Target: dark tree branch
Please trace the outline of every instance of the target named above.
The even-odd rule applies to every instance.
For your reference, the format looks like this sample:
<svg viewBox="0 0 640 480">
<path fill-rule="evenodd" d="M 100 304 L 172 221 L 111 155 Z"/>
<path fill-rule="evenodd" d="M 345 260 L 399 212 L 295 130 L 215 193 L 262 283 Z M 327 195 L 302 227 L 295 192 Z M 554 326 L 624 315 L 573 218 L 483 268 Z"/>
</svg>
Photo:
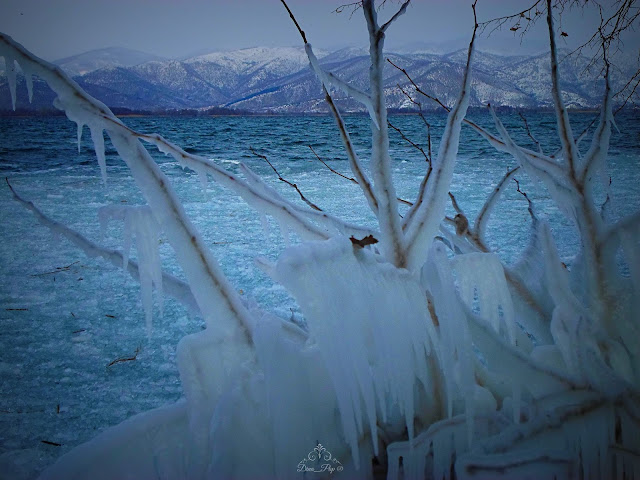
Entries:
<svg viewBox="0 0 640 480">
<path fill-rule="evenodd" d="M 543 153 L 542 148 L 540 143 L 533 135 L 530 129 L 529 125 L 525 116 L 519 110 L 518 114 L 523 121 L 528 135 L 531 139 L 536 145 L 538 149 L 538 152 L 542 154 Z"/>
<path fill-rule="evenodd" d="M 358 182 L 355 178 L 351 177 L 348 177 L 337 171 L 330 166 L 317 154 L 313 148 L 309 145 L 309 148 L 319 161 L 333 173 L 355 184 L 358 184 Z"/>
<path fill-rule="evenodd" d="M 305 32 L 303 31 L 297 21 L 292 12 L 286 3 L 285 0 L 281 0 L 281 2 L 284 6 L 289 14 L 289 15 L 291 19 L 294 23 L 300 34 L 304 43 L 307 44 L 308 42 L 306 38 Z"/>
<path fill-rule="evenodd" d="M 389 121 L 387 121 L 389 127 L 390 127 L 397 132 L 398 132 L 403 140 L 408 143 L 414 148 L 421 152 L 425 159 L 425 161 L 429 162 L 431 161 L 429 157 L 422 147 L 419 145 L 415 143 L 404 134 L 401 129 L 395 126 Z"/>
<path fill-rule="evenodd" d="M 264 160 L 272 169 L 278 177 L 278 179 L 296 190 L 301 199 L 311 208 L 318 211 L 322 211 L 322 209 L 307 199 L 296 184 L 289 181 L 282 177 L 277 170 L 269 160 L 266 156 L 258 153 L 251 146 L 250 149 L 252 154 Z"/>
<path fill-rule="evenodd" d="M 398 84 L 396 85 L 404 95 L 414 104 L 418 107 L 418 113 L 420 117 L 425 125 L 427 131 L 428 153 L 428 161 L 431 162 L 432 155 L 431 146 L 431 138 L 430 131 L 431 125 L 426 119 L 423 113 L 422 104 L 423 103 L 419 102 L 412 98 L 404 88 Z"/>
</svg>

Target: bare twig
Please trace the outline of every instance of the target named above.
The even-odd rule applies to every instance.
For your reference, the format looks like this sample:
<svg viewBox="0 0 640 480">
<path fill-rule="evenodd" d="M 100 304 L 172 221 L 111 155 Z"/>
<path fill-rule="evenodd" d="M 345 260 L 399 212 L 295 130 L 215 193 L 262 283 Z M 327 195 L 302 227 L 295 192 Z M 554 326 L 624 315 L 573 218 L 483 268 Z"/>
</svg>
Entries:
<svg viewBox="0 0 640 480">
<path fill-rule="evenodd" d="M 388 126 L 400 134 L 403 140 L 408 143 L 414 148 L 421 152 L 427 162 L 430 162 L 430 158 L 421 146 L 415 143 L 404 134 L 401 129 L 395 126 L 389 121 L 388 122 Z"/>
<path fill-rule="evenodd" d="M 76 261 L 68 265 L 61 267 L 56 267 L 56 269 L 52 271 L 37 274 L 33 274 L 29 276 L 35 277 L 48 275 L 70 270 L 71 267 L 76 264 L 80 261 Z"/>
<path fill-rule="evenodd" d="M 308 43 L 306 37 L 305 33 L 301 28 L 293 14 L 288 6 L 284 0 L 281 0 L 281 2 L 284 6 L 289 14 L 289 15 L 291 19 L 294 23 L 300 34 L 305 44 Z"/>
<path fill-rule="evenodd" d="M 428 94 L 421 89 L 413 80 L 405 69 L 397 65 L 392 61 L 388 57 L 386 61 L 404 74 L 415 89 L 419 93 L 429 99 L 435 102 L 448 112 L 450 112 L 450 108 L 440 101 L 438 98 Z"/>
<path fill-rule="evenodd" d="M 333 173 L 355 184 L 358 184 L 358 182 L 355 178 L 351 177 L 348 177 L 334 169 L 329 165 L 317 154 L 313 148 L 309 145 L 310 149 L 319 161 Z"/>
<path fill-rule="evenodd" d="M 62 444 L 45 440 L 41 440 L 41 443 L 49 445 L 58 447 L 62 446 Z"/>
<path fill-rule="evenodd" d="M 525 116 L 519 110 L 518 114 L 523 121 L 528 135 L 531 139 L 537 146 L 538 150 L 539 153 L 543 153 L 542 148 L 540 143 L 533 135 L 530 129 L 529 125 Z"/>
<path fill-rule="evenodd" d="M 515 19 L 515 23 L 510 27 L 510 31 L 516 32 L 521 30 L 520 35 L 523 36 L 543 13 L 536 8 L 544 0 L 538 0 L 527 8 L 518 12 L 479 23 L 480 33 L 484 33 L 489 26 L 493 26 L 493 27 L 486 36 L 490 36 L 494 31 L 499 30 L 506 24 Z M 524 28 L 521 24 L 522 20 L 526 22 Z"/>
<path fill-rule="evenodd" d="M 341 13 L 347 8 L 351 8 L 350 19 L 356 11 L 362 7 L 362 2 L 361 0 L 359 1 L 353 2 L 341 5 L 337 7 L 334 11 L 334 13 L 340 14 Z"/>
<path fill-rule="evenodd" d="M 376 214 L 378 210 L 378 202 L 372 186 L 365 173 L 361 165 L 352 143 L 350 137 L 343 120 L 329 92 L 323 87 L 325 95 L 325 99 L 328 104 L 340 131 L 342 141 L 345 148 L 351 169 L 358 183 L 362 189 L 365 197 L 372 211 Z"/>
<path fill-rule="evenodd" d="M 512 180 L 514 180 L 517 186 L 517 192 L 521 194 L 526 200 L 528 203 L 528 211 L 531 217 L 535 222 L 536 218 L 536 217 L 533 206 L 533 203 L 527 194 L 527 193 L 521 190 L 519 181 L 515 178 Z"/>
<path fill-rule="evenodd" d="M 353 183 L 358 184 L 358 181 L 352 177 L 348 177 L 341 173 L 337 171 L 330 166 L 323 160 L 322 160 L 311 146 L 309 147 L 319 161 L 333 173 Z M 411 206 L 414 204 L 404 199 L 397 197 L 398 201 L 406 205 Z"/>
<path fill-rule="evenodd" d="M 140 351 L 140 347 L 137 347 L 132 357 L 120 358 L 114 360 L 107 365 L 107 367 L 110 367 L 118 363 L 133 361 L 135 361 Z"/>
<path fill-rule="evenodd" d="M 414 104 L 418 107 L 418 114 L 425 125 L 427 132 L 428 154 L 428 160 L 430 163 L 432 158 L 431 143 L 431 139 L 430 130 L 431 126 L 424 116 L 422 107 L 422 103 L 415 100 L 407 93 L 403 87 L 398 84 L 396 85 L 406 97 Z"/>
<path fill-rule="evenodd" d="M 251 146 L 250 148 L 251 152 L 256 156 L 264 160 L 272 169 L 277 175 L 279 180 L 290 186 L 296 190 L 300 197 L 307 205 L 313 209 L 319 211 L 323 210 L 305 197 L 297 185 L 297 184 L 291 182 L 282 177 L 277 170 L 269 160 L 266 156 L 258 153 Z"/>
</svg>

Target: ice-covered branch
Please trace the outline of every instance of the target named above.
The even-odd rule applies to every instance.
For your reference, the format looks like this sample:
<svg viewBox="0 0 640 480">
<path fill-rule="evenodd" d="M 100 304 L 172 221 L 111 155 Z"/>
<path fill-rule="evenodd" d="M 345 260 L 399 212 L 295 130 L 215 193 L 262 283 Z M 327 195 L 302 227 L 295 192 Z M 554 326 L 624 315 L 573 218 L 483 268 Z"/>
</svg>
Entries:
<svg viewBox="0 0 640 480">
<path fill-rule="evenodd" d="M 384 32 L 377 24 L 377 14 L 372 0 L 363 0 L 363 10 L 369 34 L 369 49 L 371 65 L 369 75 L 372 102 L 376 121 L 372 123 L 371 129 L 372 133 L 371 168 L 374 185 L 374 190 L 379 203 L 379 208 L 377 214 L 378 222 L 380 227 L 382 248 L 388 259 L 398 267 L 403 267 L 407 266 L 406 250 L 398 208 L 397 198 L 390 168 L 389 143 L 387 117 L 384 92 L 383 76 L 384 58 L 383 60 Z"/>
<path fill-rule="evenodd" d="M 574 139 L 567 111 L 561 96 L 561 91 L 559 81 L 557 51 L 553 18 L 552 0 L 547 0 L 547 20 L 549 36 L 551 71 L 552 91 L 559 135 L 562 147 L 564 161 L 568 164 L 570 175 L 574 175 L 577 166 L 578 152 Z"/>
<path fill-rule="evenodd" d="M 471 120 L 464 118 L 463 123 L 469 126 L 481 136 L 493 147 L 499 151 L 508 152 L 507 148 L 504 143 L 497 137 Z M 449 113 L 452 110 L 444 104 L 441 100 L 427 93 L 418 86 L 405 69 L 397 65 L 389 59 L 386 59 L 390 64 L 403 73 L 414 88 L 416 92 L 439 105 L 442 109 Z M 522 147 L 517 147 L 523 155 L 532 159 L 544 162 L 548 162 L 551 157 L 549 157 Z"/>
<path fill-rule="evenodd" d="M 80 124 L 87 124 L 97 131 L 107 131 L 117 151 L 127 164 L 136 182 L 152 209 L 156 219 L 165 232 L 186 275 L 197 303 L 208 325 L 231 334 L 237 330 L 247 346 L 251 343 L 250 329 L 253 321 L 241 301 L 238 293 L 229 284 L 219 267 L 206 248 L 199 234 L 188 219 L 168 180 L 136 137 L 105 105 L 89 96 L 79 86 L 57 67 L 33 55 L 6 35 L 0 34 L 0 54 L 7 59 L 15 60 L 30 73 L 35 73 L 45 80 L 57 95 L 55 104 L 66 111 L 68 117 Z"/>
<path fill-rule="evenodd" d="M 310 44 L 306 43 L 304 47 L 313 70 L 327 90 L 332 86 L 341 90 L 346 94 L 350 96 L 367 108 L 372 121 L 377 123 L 377 119 L 374 110 L 372 99 L 364 92 L 354 87 L 330 72 L 325 72 L 320 65 L 314 53 Z"/>
<path fill-rule="evenodd" d="M 122 268 L 124 264 L 126 271 L 136 280 L 140 281 L 140 268 L 137 262 L 131 260 L 125 261 L 125 255 L 121 251 L 105 248 L 91 241 L 79 233 L 47 216 L 30 201 L 23 199 L 6 180 L 15 200 L 27 209 L 33 212 L 38 222 L 50 229 L 53 233 L 61 235 L 66 238 L 90 257 L 101 257 L 117 267 Z M 195 313 L 201 313 L 188 284 L 165 272 L 162 272 L 163 291 L 175 298 Z"/>
<path fill-rule="evenodd" d="M 187 153 L 181 148 L 169 142 L 159 135 L 155 134 L 151 135 L 141 134 L 130 130 L 133 134 L 149 143 L 154 144 L 163 153 L 172 155 L 178 162 L 200 173 L 211 175 L 216 181 L 240 195 L 248 204 L 257 210 L 272 216 L 290 227 L 303 238 L 310 239 L 328 239 L 327 233 L 309 222 L 295 210 L 291 204 L 280 197 L 277 199 L 269 193 L 253 188 L 235 175 L 227 171 L 207 158 Z"/>
<path fill-rule="evenodd" d="M 508 179 L 520 168 L 516 167 L 507 171 L 507 172 L 502 178 L 496 186 L 483 205 L 474 222 L 474 227 L 475 233 L 480 241 L 485 242 L 485 236 L 486 226 L 489 220 L 492 211 L 499 199 L 504 189 Z"/>
<path fill-rule="evenodd" d="M 610 79 L 610 65 L 606 61 L 605 72 L 605 92 L 600 114 L 600 121 L 593 136 L 591 146 L 584 159 L 584 165 L 581 172 L 578 174 L 580 184 L 585 186 L 591 183 L 589 178 L 599 169 L 604 169 L 604 165 L 609 146 L 609 141 L 611 133 L 611 125 L 613 121 L 611 92 Z"/>
<path fill-rule="evenodd" d="M 333 115 L 339 130 L 342 141 L 346 151 L 349 162 L 350 168 L 362 190 L 366 200 L 373 213 L 377 215 L 379 207 L 378 200 L 371 184 L 365 173 L 358 156 L 355 151 L 345 124 L 332 98 L 326 88 L 324 89 L 325 99 Z"/>
<path fill-rule="evenodd" d="M 437 157 L 432 161 L 433 170 L 430 174 L 421 202 L 416 202 L 412 208 L 415 210 L 406 226 L 408 265 L 412 268 L 416 268 L 423 264 L 426 258 L 428 247 L 436 233 L 444 214 L 445 205 L 456 159 L 461 125 L 467 109 L 469 101 L 471 81 L 471 63 L 473 55 L 477 27 L 476 23 L 469 46 L 466 65 L 464 73 L 461 91 L 454 107 L 449 114 Z M 475 2 L 473 6 L 475 21 Z"/>
<path fill-rule="evenodd" d="M 345 148 L 351 169 L 358 183 L 362 189 L 365 197 L 373 213 L 377 215 L 379 207 L 378 200 L 370 183 L 362 167 L 359 159 L 355 151 L 345 124 L 329 92 L 327 83 L 331 84 L 332 81 L 339 82 L 337 86 L 348 90 L 347 94 L 353 95 L 366 106 L 370 113 L 372 121 L 376 122 L 376 118 L 373 111 L 373 104 L 369 96 L 333 76 L 329 77 L 325 73 L 320 67 L 304 32 L 299 25 L 295 17 L 286 3 L 285 0 L 281 0 L 298 30 L 305 45 L 305 50 L 314 69 L 321 80 L 326 101 L 335 119 L 340 132 L 341 139 Z"/>
<path fill-rule="evenodd" d="M 411 0 L 406 0 L 401 6 L 395 14 L 384 24 L 380 27 L 380 32 L 385 33 L 389 26 L 395 21 L 402 15 L 405 13 L 408 6 Z"/>
<path fill-rule="evenodd" d="M 522 151 L 511 138 L 506 129 L 502 123 L 495 114 L 494 109 L 491 110 L 498 131 L 502 137 L 505 150 L 512 155 L 529 174 L 543 181 L 556 202 L 565 212 L 569 218 L 573 218 L 569 206 L 573 203 L 576 196 L 576 191 L 574 185 L 567 176 L 564 168 L 548 158 L 542 159 L 539 157 L 525 155 Z"/>
<path fill-rule="evenodd" d="M 534 397 L 555 389 L 578 389 L 580 385 L 562 372 L 543 365 L 535 361 L 528 355 L 502 338 L 492 327 L 489 323 L 479 318 L 467 309 L 467 318 L 469 322 L 469 328 L 474 342 L 482 352 L 493 371 L 507 376 L 514 382 L 517 378 L 526 379 L 526 386 Z"/>
<path fill-rule="evenodd" d="M 307 208 L 302 206 L 291 204 L 283 198 L 273 189 L 269 186 L 244 163 L 239 166 L 247 179 L 247 183 L 258 190 L 264 191 L 267 195 L 275 201 L 280 201 L 283 205 L 287 205 L 291 210 L 299 214 L 304 218 L 310 218 L 330 231 L 336 231 L 346 235 L 366 236 L 371 235 L 378 236 L 379 234 L 373 230 L 357 225 L 348 223 L 336 217 L 325 212 Z"/>
</svg>

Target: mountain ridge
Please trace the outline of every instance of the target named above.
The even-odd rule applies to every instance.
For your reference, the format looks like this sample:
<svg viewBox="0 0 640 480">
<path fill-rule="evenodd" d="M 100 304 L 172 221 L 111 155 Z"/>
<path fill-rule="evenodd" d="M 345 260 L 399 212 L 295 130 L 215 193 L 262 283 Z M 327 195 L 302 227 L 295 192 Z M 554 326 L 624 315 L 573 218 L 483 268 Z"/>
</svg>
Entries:
<svg viewBox="0 0 640 480">
<path fill-rule="evenodd" d="M 320 83 L 309 67 L 303 47 L 257 47 L 203 54 L 181 60 L 164 58 L 113 46 L 57 61 L 62 68 L 69 71 L 80 86 L 112 108 L 148 111 L 234 109 L 256 113 L 319 113 L 327 111 Z M 547 55 L 502 55 L 480 51 L 474 53 L 472 106 L 492 105 L 523 109 L 548 108 L 552 103 Z M 451 106 L 457 96 L 466 58 L 466 50 L 460 49 L 444 54 L 424 52 L 387 52 L 385 56 L 409 72 L 413 80 L 426 92 Z M 569 108 L 588 109 L 597 108 L 601 101 L 604 83 L 597 73 L 585 70 L 590 59 L 577 56 L 560 64 L 563 95 Z M 364 49 L 347 47 L 332 52 L 322 51 L 315 52 L 322 66 L 358 88 L 366 90 L 368 83 L 368 57 Z M 416 108 L 397 86 L 411 86 L 403 73 L 387 62 L 384 73 L 384 85 L 388 107 L 395 110 Z M 34 83 L 34 104 L 28 104 L 24 87 L 18 89 L 18 106 L 28 112 L 51 109 L 52 92 L 38 79 Z M 344 112 L 361 112 L 363 107 L 340 92 L 335 92 L 335 101 Z M 11 110 L 7 81 L 0 80 L 0 111 Z M 620 78 L 633 75 L 632 65 L 627 65 Z M 433 103 L 422 101 L 425 109 L 438 108 Z M 614 78 L 614 88 L 623 82 Z"/>
</svg>

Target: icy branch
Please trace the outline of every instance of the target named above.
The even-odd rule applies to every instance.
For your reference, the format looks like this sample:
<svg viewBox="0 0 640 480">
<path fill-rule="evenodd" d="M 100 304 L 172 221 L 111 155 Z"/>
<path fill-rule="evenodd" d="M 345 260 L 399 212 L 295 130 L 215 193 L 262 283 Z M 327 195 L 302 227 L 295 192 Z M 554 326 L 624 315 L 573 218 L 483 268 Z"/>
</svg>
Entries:
<svg viewBox="0 0 640 480">
<path fill-rule="evenodd" d="M 549 36 L 551 67 L 552 93 L 555 108 L 559 134 L 563 152 L 563 157 L 569 168 L 570 173 L 573 177 L 575 171 L 578 154 L 571 128 L 567 112 L 562 99 L 559 83 L 557 52 L 553 19 L 552 0 L 547 0 L 547 20 Z"/>
<path fill-rule="evenodd" d="M 471 81 L 471 63 L 473 55 L 477 25 L 476 23 L 468 51 L 467 61 L 463 77 L 463 83 L 460 94 L 454 107 L 449 114 L 437 157 L 433 162 L 433 170 L 430 174 L 428 183 L 425 188 L 425 193 L 420 202 L 416 202 L 412 208 L 416 209 L 406 227 L 408 263 L 412 268 L 416 268 L 424 263 L 429 245 L 435 235 L 444 214 L 445 205 L 456 159 L 461 125 L 467 109 L 469 101 Z M 475 2 L 473 6 L 475 20 Z"/>
<path fill-rule="evenodd" d="M 520 168 L 516 167 L 507 171 L 507 172 L 499 182 L 485 202 L 477 216 L 474 223 L 474 230 L 479 240 L 484 243 L 485 239 L 484 238 L 487 224 L 489 220 L 492 211 L 499 199 L 509 178 Z"/>
<path fill-rule="evenodd" d="M 96 244 L 77 232 L 47 216 L 30 201 L 24 200 L 6 180 L 15 200 L 27 209 L 33 212 L 38 222 L 50 229 L 53 233 L 61 235 L 66 238 L 85 253 L 89 257 L 102 257 L 118 268 L 125 266 L 126 271 L 136 280 L 140 281 L 140 268 L 134 260 L 124 261 L 125 255 L 120 251 L 105 248 Z M 188 284 L 165 272 L 162 272 L 163 291 L 175 298 L 195 313 L 201 313 Z"/>
<path fill-rule="evenodd" d="M 508 152 L 506 145 L 497 137 L 471 120 L 465 118 L 461 121 L 470 127 L 486 140 L 493 147 L 499 151 Z M 403 73 L 414 88 L 416 92 L 434 102 L 447 112 L 452 111 L 441 100 L 427 93 L 418 86 L 405 69 L 395 64 L 390 59 L 386 59 L 390 64 Z M 523 155 L 534 160 L 538 160 L 546 162 L 551 158 L 541 154 L 522 147 L 517 147 Z"/>
<path fill-rule="evenodd" d="M 401 6 L 399 10 L 383 25 L 379 28 L 382 33 L 385 33 L 389 26 L 395 21 L 402 15 L 405 13 L 408 6 L 411 0 L 406 0 Z"/>
<path fill-rule="evenodd" d="M 576 197 L 576 192 L 574 187 L 563 168 L 548 158 L 543 160 L 539 157 L 527 156 L 522 153 L 522 149 L 518 148 L 509 135 L 501 121 L 497 117 L 493 109 L 491 109 L 492 114 L 498 130 L 503 139 L 505 150 L 513 156 L 528 173 L 544 182 L 556 202 L 567 215 L 570 219 L 572 216 L 569 206 L 573 203 Z"/>
<path fill-rule="evenodd" d="M 611 133 L 611 125 L 613 121 L 612 106 L 611 90 L 609 74 L 610 66 L 608 61 L 605 68 L 605 92 L 600 114 L 600 122 L 593 136 L 591 146 L 584 159 L 584 166 L 579 176 L 580 185 L 586 185 L 596 170 L 603 169 L 609 146 L 609 141 Z"/>
<path fill-rule="evenodd" d="M 330 72 L 326 72 L 323 70 L 313 52 L 312 47 L 309 43 L 305 43 L 305 50 L 313 70 L 323 84 L 324 88 L 328 90 L 332 86 L 337 88 L 353 98 L 367 108 L 372 121 L 377 124 L 377 119 L 374 110 L 372 99 L 365 93 L 339 78 Z"/>
<path fill-rule="evenodd" d="M 398 267 L 406 267 L 407 263 L 403 234 L 398 209 L 397 198 L 391 172 L 390 164 L 387 116 L 384 93 L 383 74 L 383 65 L 384 31 L 379 28 L 377 21 L 377 14 L 372 0 L 363 0 L 363 10 L 369 33 L 369 47 L 371 66 L 369 75 L 371 94 L 376 120 L 371 126 L 372 136 L 371 168 L 374 181 L 374 190 L 379 203 L 379 209 L 377 213 L 382 239 L 382 247 L 388 259 Z"/>
<path fill-rule="evenodd" d="M 373 213 L 377 215 L 379 206 L 377 198 L 372 186 L 363 169 L 359 159 L 355 151 L 345 124 L 332 98 L 326 89 L 324 88 L 325 98 L 336 121 L 347 156 L 351 170 L 363 191 L 365 197 Z"/>
<path fill-rule="evenodd" d="M 306 239 L 328 239 L 326 232 L 307 221 L 290 203 L 281 198 L 276 199 L 271 195 L 250 186 L 235 175 L 227 171 L 207 158 L 187 153 L 181 148 L 167 141 L 158 134 L 149 135 L 141 134 L 131 131 L 135 135 L 143 140 L 156 145 L 161 152 L 172 155 L 177 161 L 197 172 L 203 172 L 212 176 L 216 181 L 240 195 L 248 204 L 257 210 L 271 215 L 278 220 L 283 222 Z"/>
<path fill-rule="evenodd" d="M 79 123 L 106 130 L 118 152 L 128 165 L 135 180 L 153 211 L 154 215 L 166 234 L 186 275 L 197 303 L 208 325 L 230 333 L 239 329 L 246 345 L 251 343 L 250 330 L 253 321 L 241 301 L 238 293 L 231 287 L 206 248 L 202 239 L 186 216 L 183 208 L 169 184 L 168 180 L 132 132 L 122 124 L 105 105 L 89 96 L 59 68 L 33 55 L 6 35 L 0 34 L 0 54 L 14 58 L 45 80 L 58 96 L 55 103 L 64 110 L 70 118 Z"/>
<path fill-rule="evenodd" d="M 275 201 L 281 202 L 285 205 L 288 205 L 291 210 L 305 217 L 312 219 L 330 231 L 336 231 L 342 234 L 361 236 L 366 236 L 370 235 L 379 236 L 379 234 L 373 230 L 357 225 L 348 223 L 336 217 L 325 212 L 307 208 L 305 207 L 291 204 L 283 198 L 273 189 L 269 186 L 244 163 L 239 166 L 247 179 L 247 183 L 256 189 L 264 191 L 267 195 Z"/>
</svg>

